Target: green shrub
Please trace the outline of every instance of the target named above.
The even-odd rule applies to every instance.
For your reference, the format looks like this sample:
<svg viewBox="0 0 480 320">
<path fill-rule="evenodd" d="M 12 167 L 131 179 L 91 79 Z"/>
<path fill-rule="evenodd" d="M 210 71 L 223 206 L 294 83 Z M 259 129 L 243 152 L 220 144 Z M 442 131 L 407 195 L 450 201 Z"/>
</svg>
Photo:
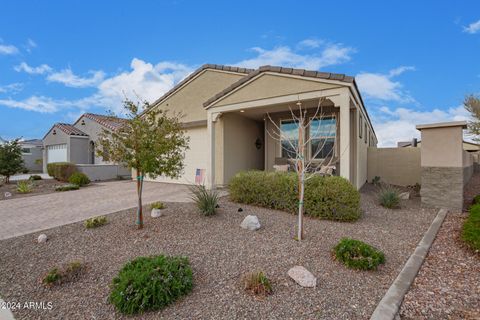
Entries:
<svg viewBox="0 0 480 320">
<path fill-rule="evenodd" d="M 380 183 L 381 178 L 379 176 L 375 176 L 372 180 L 372 184 L 377 185 L 381 184 Z"/>
<path fill-rule="evenodd" d="M 83 269 L 84 266 L 82 262 L 77 260 L 75 260 L 60 268 L 56 267 L 51 269 L 44 277 L 42 280 L 43 284 L 50 286 L 64 282 L 72 281 Z"/>
<path fill-rule="evenodd" d="M 51 163 L 47 164 L 47 171 L 49 175 L 53 177 L 57 180 L 67 182 L 71 175 L 77 171 L 75 164 L 67 162 L 58 162 L 54 163 Z"/>
<path fill-rule="evenodd" d="M 32 182 L 27 180 L 22 180 L 24 181 L 18 181 L 17 184 L 17 189 L 16 187 L 17 192 L 24 194 L 29 193 L 33 191 L 34 186 Z"/>
<path fill-rule="evenodd" d="M 392 209 L 393 208 L 398 208 L 400 203 L 399 191 L 395 188 L 389 185 L 388 185 L 381 187 L 378 192 L 378 199 L 380 203 L 383 207 Z"/>
<path fill-rule="evenodd" d="M 164 203 L 162 202 L 155 202 L 151 204 L 150 203 L 150 208 L 153 209 L 164 209 L 165 207 Z"/>
<path fill-rule="evenodd" d="M 385 257 L 382 252 L 361 241 L 348 238 L 343 238 L 334 248 L 335 257 L 345 265 L 350 268 L 364 270 L 376 270 L 379 264 L 383 264 L 385 261 Z"/>
<path fill-rule="evenodd" d="M 151 257 L 139 257 L 125 264 L 117 276 L 113 280 L 110 300 L 121 313 L 128 314 L 142 313 L 146 311 L 157 310 L 162 309 L 169 304 L 190 292 L 193 286 L 193 277 L 188 258 L 184 257 L 171 257 L 160 255 Z"/>
<path fill-rule="evenodd" d="M 61 279 L 61 275 L 58 269 L 59 268 L 53 268 L 46 274 L 42 281 L 43 283 L 47 285 L 51 285 L 60 281 Z"/>
<path fill-rule="evenodd" d="M 81 187 L 89 184 L 90 182 L 90 178 L 89 180 L 88 176 L 83 173 L 79 172 L 74 172 L 69 178 L 68 180 L 70 184 L 75 184 Z"/>
<path fill-rule="evenodd" d="M 80 187 L 78 185 L 74 184 L 66 184 L 68 185 L 63 185 L 57 186 L 55 187 L 55 191 L 61 192 L 65 191 L 78 190 Z"/>
<path fill-rule="evenodd" d="M 248 273 L 244 278 L 244 286 L 245 290 L 250 292 L 256 295 L 261 295 L 265 296 L 272 293 L 272 287 L 270 281 L 265 274 L 261 271 L 257 272 Z"/>
<path fill-rule="evenodd" d="M 471 207 L 469 211 L 469 215 L 463 225 L 461 236 L 462 240 L 472 249 L 477 251 L 480 250 L 480 204 L 476 204 Z"/>
<path fill-rule="evenodd" d="M 480 195 L 478 195 L 474 197 L 472 203 L 473 205 L 478 204 L 480 204 Z"/>
<path fill-rule="evenodd" d="M 105 225 L 107 222 L 107 218 L 104 216 L 97 216 L 99 217 L 94 217 L 86 220 L 84 221 L 84 225 L 87 229 L 99 227 Z"/>
<path fill-rule="evenodd" d="M 206 216 L 210 216 L 215 214 L 218 202 L 218 193 L 214 190 L 209 190 L 203 185 L 195 185 L 190 187 L 191 194 L 191 198 L 195 203 L 202 214 Z"/>
<path fill-rule="evenodd" d="M 264 207 L 296 213 L 298 208 L 298 179 L 296 173 L 254 171 L 248 171 L 239 173 L 232 178 L 229 187 L 231 200 L 242 203 L 258 205 Z M 358 219 L 361 215 L 360 206 L 360 197 L 359 193 L 353 185 L 347 180 L 341 177 L 335 176 L 328 176 L 326 177 L 315 175 L 306 181 L 304 202 L 305 212 L 306 215 L 323 219 L 342 221 L 353 221 Z"/>
<path fill-rule="evenodd" d="M 42 180 L 42 177 L 39 175 L 31 175 L 29 178 L 29 180 L 35 181 L 38 180 Z"/>
</svg>

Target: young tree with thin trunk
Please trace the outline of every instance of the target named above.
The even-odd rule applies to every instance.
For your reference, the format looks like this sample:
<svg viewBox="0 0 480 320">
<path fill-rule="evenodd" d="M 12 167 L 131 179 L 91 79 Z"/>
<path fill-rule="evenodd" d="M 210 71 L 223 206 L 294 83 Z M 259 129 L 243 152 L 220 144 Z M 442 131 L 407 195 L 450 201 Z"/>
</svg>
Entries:
<svg viewBox="0 0 480 320">
<path fill-rule="evenodd" d="M 467 111 L 471 114 L 472 120 L 468 124 L 468 129 L 470 133 L 474 136 L 473 139 L 478 142 L 480 141 L 480 98 L 474 95 L 470 95 L 465 98 L 464 102 L 464 106 Z"/>
<path fill-rule="evenodd" d="M 22 154 L 21 147 L 18 143 L 19 139 L 12 140 L 14 141 L 7 142 L 0 146 L 0 175 L 5 176 L 5 183 L 9 183 L 10 176 L 15 174 L 24 170 L 24 162 L 22 158 Z"/>
<path fill-rule="evenodd" d="M 155 178 L 160 175 L 172 178 L 178 178 L 184 167 L 184 154 L 188 146 L 189 139 L 185 135 L 180 120 L 180 114 L 169 115 L 165 110 L 149 109 L 149 102 L 142 102 L 143 110 L 149 110 L 143 114 L 139 104 L 126 99 L 123 104 L 127 118 L 124 123 L 119 129 L 112 131 L 104 130 L 101 135 L 97 144 L 97 154 L 106 160 L 125 165 L 132 169 L 136 172 L 138 203 L 136 223 L 139 229 L 143 228 L 142 195 L 143 183 L 145 176 Z"/>
<path fill-rule="evenodd" d="M 273 132 L 267 131 L 270 137 L 279 142 L 282 149 L 286 151 L 289 162 L 291 162 L 298 178 L 298 197 L 299 201 L 298 206 L 297 238 L 299 241 L 304 239 L 304 225 L 303 221 L 304 211 L 304 206 L 305 184 L 314 174 L 322 174 L 329 175 L 332 167 L 336 145 L 337 122 L 327 121 L 327 125 L 322 125 L 322 121 L 335 119 L 333 114 L 324 114 L 322 106 L 324 99 L 320 99 L 316 108 L 312 111 L 302 107 L 301 101 L 296 102 L 297 110 L 289 108 L 291 119 L 297 128 L 296 137 L 292 136 L 292 132 L 288 132 L 284 130 L 273 120 L 269 113 L 267 116 L 274 128 Z M 309 156 L 307 150 L 320 131 L 324 137 L 329 137 L 333 138 L 333 147 L 325 154 L 326 147 L 329 139 L 325 138 L 320 140 L 316 148 L 312 148 Z M 314 123 L 321 124 L 312 130 Z M 307 130 L 311 130 L 308 138 L 307 136 Z M 319 154 L 322 154 L 322 158 L 318 159 Z"/>
</svg>

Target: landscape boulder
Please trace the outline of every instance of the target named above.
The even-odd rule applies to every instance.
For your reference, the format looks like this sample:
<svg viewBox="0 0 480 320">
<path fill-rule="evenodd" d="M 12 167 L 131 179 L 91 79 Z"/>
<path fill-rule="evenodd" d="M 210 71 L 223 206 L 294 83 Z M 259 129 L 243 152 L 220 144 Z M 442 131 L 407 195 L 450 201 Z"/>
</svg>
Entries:
<svg viewBox="0 0 480 320">
<path fill-rule="evenodd" d="M 410 197 L 410 193 L 408 192 L 403 192 L 399 194 L 399 198 L 402 200 L 408 200 Z"/>
<path fill-rule="evenodd" d="M 313 276 L 314 275 L 302 266 L 294 266 L 288 271 L 288 275 L 298 284 L 303 287 L 316 287 L 317 281 L 317 279 Z"/>
<path fill-rule="evenodd" d="M 48 238 L 46 234 L 40 234 L 37 240 L 39 244 L 40 243 L 44 243 L 47 242 Z"/>
<path fill-rule="evenodd" d="M 261 226 L 257 216 L 253 215 L 249 215 L 242 221 L 241 226 L 244 230 L 245 229 L 253 231 L 260 229 Z"/>
<path fill-rule="evenodd" d="M 151 217 L 153 218 L 157 218 L 162 216 L 163 215 L 162 210 L 163 209 L 157 209 L 153 208 L 151 211 Z"/>
</svg>

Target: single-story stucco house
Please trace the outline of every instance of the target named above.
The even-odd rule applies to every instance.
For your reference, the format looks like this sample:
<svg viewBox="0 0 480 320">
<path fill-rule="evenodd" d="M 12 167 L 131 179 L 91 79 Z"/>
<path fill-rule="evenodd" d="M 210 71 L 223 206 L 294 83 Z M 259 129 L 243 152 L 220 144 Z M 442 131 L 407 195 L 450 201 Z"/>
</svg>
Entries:
<svg viewBox="0 0 480 320">
<path fill-rule="evenodd" d="M 70 162 L 76 164 L 80 171 L 84 172 L 93 180 L 103 180 L 115 178 L 118 176 L 129 176 L 130 174 L 128 170 L 122 166 L 115 165 L 97 156 L 95 150 L 98 139 L 103 130 L 113 131 L 119 128 L 126 120 L 116 117 L 89 113 L 85 113 L 79 117 L 75 124 L 55 123 L 43 138 L 44 154 L 43 152 L 44 173 L 48 163 L 61 162 Z"/>
<path fill-rule="evenodd" d="M 280 142 L 272 138 L 268 133 L 275 129 L 267 115 L 281 128 L 287 130 L 292 126 L 289 108 L 295 108 L 298 101 L 313 114 L 320 100 L 324 98 L 321 111 L 329 117 L 313 122 L 317 127 L 309 133 L 316 132 L 318 136 L 312 136 L 312 147 L 322 141 L 335 157 L 336 174 L 346 178 L 359 188 L 367 181 L 367 150 L 369 146 L 376 146 L 377 138 L 354 78 L 347 75 L 270 66 L 253 69 L 208 64 L 202 66 L 153 103 L 150 108 L 157 108 L 184 113 L 182 120 L 187 135 L 190 139 L 190 149 L 185 152 L 185 169 L 182 176 L 177 179 L 158 177 L 155 181 L 190 184 L 194 183 L 200 175 L 206 185 L 226 185 L 237 172 L 250 169 L 267 170 L 274 170 L 274 165 L 285 163 L 287 155 Z M 323 137 L 319 128 L 334 124 L 337 129 L 331 134 Z M 309 150 L 306 155 L 310 157 L 313 152 Z"/>
<path fill-rule="evenodd" d="M 19 141 L 19 145 L 21 146 L 22 156 L 24 163 L 25 168 L 31 172 L 42 172 L 43 166 L 42 167 L 43 157 L 43 144 L 42 140 L 38 139 L 32 139 L 26 140 Z"/>
</svg>

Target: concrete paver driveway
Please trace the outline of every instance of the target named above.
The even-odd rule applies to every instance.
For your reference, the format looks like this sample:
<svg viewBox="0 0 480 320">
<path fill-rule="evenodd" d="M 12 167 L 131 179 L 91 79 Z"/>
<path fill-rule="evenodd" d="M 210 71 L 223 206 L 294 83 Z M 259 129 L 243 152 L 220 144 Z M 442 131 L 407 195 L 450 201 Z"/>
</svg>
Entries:
<svg viewBox="0 0 480 320">
<path fill-rule="evenodd" d="M 0 240 L 34 232 L 74 222 L 81 221 L 94 216 L 103 215 L 130 208 L 135 207 L 137 202 L 136 183 L 132 181 L 114 181 L 110 182 L 100 182 L 76 191 L 61 192 L 0 201 Z M 155 201 L 176 202 L 190 202 L 187 185 L 144 182 L 143 203 L 147 204 Z"/>
</svg>

